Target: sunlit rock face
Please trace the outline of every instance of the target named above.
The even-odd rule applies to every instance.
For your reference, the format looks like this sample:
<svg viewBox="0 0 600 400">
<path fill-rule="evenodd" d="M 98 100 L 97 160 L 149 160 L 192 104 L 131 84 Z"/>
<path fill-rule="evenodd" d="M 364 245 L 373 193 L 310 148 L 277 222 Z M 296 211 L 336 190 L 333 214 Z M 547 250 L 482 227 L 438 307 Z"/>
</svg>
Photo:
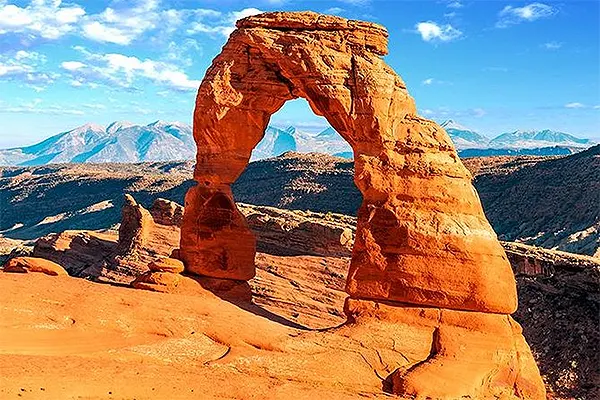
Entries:
<svg viewBox="0 0 600 400">
<path fill-rule="evenodd" d="M 240 20 L 221 53 L 214 60 L 199 89 L 194 117 L 194 136 L 197 146 L 196 185 L 187 193 L 179 254 L 188 273 L 234 280 L 249 280 L 254 276 L 255 237 L 235 204 L 230 187 L 248 164 L 253 148 L 260 142 L 270 118 L 287 100 L 304 97 L 317 115 L 323 116 L 352 147 L 355 161 L 355 182 L 364 199 L 358 214 L 356 237 L 346 288 L 351 298 L 346 311 L 351 321 L 368 320 L 376 313 L 401 325 L 426 325 L 429 339 L 421 368 L 395 372 L 392 380 L 394 393 L 438 398 L 457 398 L 461 396 L 523 398 L 544 398 L 544 390 L 539 374 L 517 324 L 508 317 L 517 307 L 515 280 L 507 258 L 484 214 L 468 170 L 462 164 L 448 135 L 440 126 L 417 115 L 415 104 L 401 78 L 381 59 L 387 52 L 387 31 L 379 25 L 308 12 L 262 14 Z M 432 312 L 406 311 L 406 307 L 428 307 Z M 380 303 L 391 304 L 393 312 L 382 311 Z M 494 338 L 499 335 L 508 340 L 496 345 Z"/>
</svg>

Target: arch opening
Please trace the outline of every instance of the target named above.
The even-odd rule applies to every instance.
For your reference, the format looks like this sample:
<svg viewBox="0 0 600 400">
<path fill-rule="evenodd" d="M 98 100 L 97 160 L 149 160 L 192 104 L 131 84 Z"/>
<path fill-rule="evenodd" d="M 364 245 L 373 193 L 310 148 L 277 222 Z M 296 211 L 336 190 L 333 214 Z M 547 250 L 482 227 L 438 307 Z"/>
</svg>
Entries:
<svg viewBox="0 0 600 400">
<path fill-rule="evenodd" d="M 281 155 L 287 152 L 307 153 L 316 152 L 349 159 L 353 158 L 352 148 L 328 122 L 326 118 L 314 114 L 305 98 L 297 98 L 286 102 L 280 109 L 271 116 L 264 136 L 254 149 L 250 161 L 256 161 Z"/>
<path fill-rule="evenodd" d="M 351 147 L 328 123 L 325 118 L 314 115 L 306 100 L 300 98 L 286 102 L 282 108 L 271 116 L 265 135 L 253 151 L 251 159 L 260 159 L 249 164 L 242 175 L 232 185 L 232 192 L 238 205 L 256 239 L 256 278 L 248 282 L 256 294 L 254 303 L 287 320 L 310 329 L 322 329 L 337 326 L 344 322 L 343 305 L 347 295 L 344 290 L 356 228 L 356 214 L 363 199 L 354 182 L 354 164 Z M 269 296 L 260 296 L 264 282 L 269 282 Z M 340 157 L 340 152 L 345 152 L 349 158 Z"/>
</svg>

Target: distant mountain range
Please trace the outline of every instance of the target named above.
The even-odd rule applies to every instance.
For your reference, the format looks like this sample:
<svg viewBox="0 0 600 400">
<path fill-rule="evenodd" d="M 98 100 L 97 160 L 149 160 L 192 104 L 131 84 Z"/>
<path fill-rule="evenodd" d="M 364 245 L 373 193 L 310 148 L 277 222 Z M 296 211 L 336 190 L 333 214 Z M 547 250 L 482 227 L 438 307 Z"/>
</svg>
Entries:
<svg viewBox="0 0 600 400">
<path fill-rule="evenodd" d="M 53 163 L 86 162 L 91 163 L 190 160 L 195 158 L 195 147 L 191 126 L 180 122 L 157 121 L 147 125 L 137 125 L 127 122 L 114 122 L 106 127 L 91 123 L 53 136 L 37 144 L 24 147 L 0 150 L 0 165 L 34 166 Z M 594 144 L 588 139 L 581 139 L 566 133 L 548 130 L 536 131 L 517 131 L 504 133 L 492 139 L 449 119 L 441 124 L 450 136 L 462 157 L 513 155 L 562 155 L 571 154 L 589 147 Z M 341 138 L 333 128 L 329 127 L 320 132 L 312 133 L 300 130 L 293 126 L 282 128 L 268 126 L 263 139 L 255 149 L 252 155 L 252 161 L 277 156 L 289 151 L 324 153 L 349 158 L 353 157 L 352 149 L 345 140 Z"/>
<path fill-rule="evenodd" d="M 32 166 L 52 163 L 85 162 L 95 163 L 118 162 L 161 161 L 195 158 L 195 146 L 190 126 L 182 123 L 157 121 L 148 125 L 142 126 L 126 122 L 115 122 L 106 127 L 95 124 L 87 124 L 72 130 L 55 135 L 35 145 L 12 149 L 0 150 L 0 165 L 11 165 Z"/>
<path fill-rule="evenodd" d="M 501 134 L 495 138 L 491 139 L 471 129 L 465 127 L 452 120 L 447 120 L 441 124 L 453 141 L 458 150 L 474 149 L 501 150 L 506 151 L 506 155 L 511 155 L 528 150 L 558 147 L 576 149 L 586 149 L 594 144 L 591 140 L 578 138 L 570 134 L 558 131 L 546 130 L 534 131 L 536 130 L 526 131 L 518 130 Z"/>
</svg>

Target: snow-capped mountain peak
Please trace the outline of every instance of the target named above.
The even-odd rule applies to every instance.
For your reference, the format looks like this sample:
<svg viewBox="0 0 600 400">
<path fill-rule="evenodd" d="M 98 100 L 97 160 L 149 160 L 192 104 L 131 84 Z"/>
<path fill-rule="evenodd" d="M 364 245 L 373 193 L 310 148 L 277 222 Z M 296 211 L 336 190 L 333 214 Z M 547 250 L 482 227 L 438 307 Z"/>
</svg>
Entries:
<svg viewBox="0 0 600 400">
<path fill-rule="evenodd" d="M 588 139 L 581 139 L 569 134 L 562 132 L 546 129 L 542 130 L 517 130 L 501 134 L 490 141 L 489 146 L 492 148 L 508 148 L 519 149 L 528 148 L 526 149 L 545 147 L 558 146 L 567 147 L 584 148 L 588 147 L 593 143 Z"/>
<path fill-rule="evenodd" d="M 69 133 L 76 134 L 80 133 L 84 133 L 89 131 L 98 132 L 105 132 L 105 127 L 101 125 L 93 123 L 87 123 L 85 124 L 66 132 Z"/>
<path fill-rule="evenodd" d="M 105 128 L 97 124 L 89 123 L 68 131 L 57 134 L 39 143 L 24 147 L 0 150 L 0 165 L 38 165 L 52 163 L 85 162 L 124 162 L 163 161 L 193 159 L 196 151 L 191 125 L 179 122 L 169 122 L 159 120 L 147 125 L 138 125 L 124 121 L 113 122 Z M 517 130 L 500 135 L 491 141 L 486 137 L 452 120 L 441 123 L 461 154 L 473 156 L 479 154 L 512 154 L 523 149 L 554 149 L 559 148 L 568 152 L 575 151 L 594 145 L 592 141 L 578 138 L 566 133 L 547 129 L 538 131 Z M 353 153 L 349 145 L 333 128 L 329 127 L 318 133 L 302 131 L 294 126 L 277 128 L 273 126 L 268 126 L 263 139 L 256 147 L 251 155 L 253 160 L 277 156 L 287 151 L 310 152 L 319 152 L 351 158 Z M 551 154 L 559 154 L 554 150 Z"/>
<path fill-rule="evenodd" d="M 106 132 L 110 134 L 113 134 L 118 131 L 122 129 L 125 129 L 136 125 L 128 121 L 117 121 L 112 123 L 106 128 Z"/>
<path fill-rule="evenodd" d="M 475 131 L 464 126 L 451 119 L 445 121 L 440 124 L 446 131 L 453 141 L 458 150 L 476 148 L 482 148 L 487 146 L 489 139 Z"/>
<path fill-rule="evenodd" d="M 448 129 L 452 129 L 468 131 L 472 131 L 474 130 L 468 128 L 463 125 L 462 125 L 451 119 L 450 119 L 441 123 L 441 127 L 447 130 Z"/>
</svg>

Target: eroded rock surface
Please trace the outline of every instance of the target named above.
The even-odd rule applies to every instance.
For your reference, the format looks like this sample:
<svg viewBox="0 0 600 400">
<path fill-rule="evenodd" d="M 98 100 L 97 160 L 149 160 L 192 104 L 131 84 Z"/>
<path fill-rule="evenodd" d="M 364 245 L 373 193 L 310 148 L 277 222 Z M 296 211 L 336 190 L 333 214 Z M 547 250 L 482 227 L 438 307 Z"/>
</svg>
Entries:
<svg viewBox="0 0 600 400">
<path fill-rule="evenodd" d="M 122 210 L 122 220 L 117 234 L 112 231 L 99 232 L 89 231 L 67 231 L 42 237 L 36 243 L 33 250 L 33 255 L 51 260 L 64 265 L 72 276 L 104 281 L 122 283 L 129 283 L 138 276 L 148 271 L 149 264 L 161 258 L 169 257 L 174 249 L 178 248 L 179 236 L 179 227 L 173 225 L 164 215 L 159 221 L 167 224 L 156 222 L 152 215 L 162 215 L 164 203 L 157 200 L 158 210 L 153 206 L 149 211 L 136 202 L 132 196 L 127 195 Z"/>
<path fill-rule="evenodd" d="M 310 13 L 269 13 L 243 19 L 205 76 L 198 93 L 193 133 L 197 144 L 196 186 L 187 193 L 180 253 L 190 272 L 219 278 L 248 279 L 254 275 L 254 239 L 246 222 L 233 202 L 230 187 L 247 165 L 252 150 L 261 139 L 269 117 L 291 98 L 305 97 L 316 114 L 323 115 L 354 149 L 356 170 L 355 181 L 364 198 L 358 217 L 357 235 L 347 288 L 352 297 L 396 301 L 457 309 L 509 313 L 516 309 L 516 293 L 514 279 L 507 260 L 485 216 L 467 170 L 460 161 L 446 132 L 436 124 L 417 116 L 414 102 L 401 79 L 381 58 L 387 51 L 387 33 L 382 26 Z"/>
<path fill-rule="evenodd" d="M 17 257 L 9 260 L 3 267 L 3 271 L 7 273 L 27 273 L 34 272 L 41 273 L 52 276 L 68 275 L 66 270 L 60 265 L 54 262 L 42 258 L 32 257 Z"/>
<path fill-rule="evenodd" d="M 292 211 L 262 206 L 256 206 L 238 203 L 238 208 L 246 218 L 249 226 L 257 238 L 257 248 L 260 252 L 282 256 L 307 255 L 338 257 L 350 257 L 354 240 L 355 218 L 339 214 L 322 214 L 305 211 Z"/>
<path fill-rule="evenodd" d="M 290 252 L 315 254 L 309 246 L 311 243 L 326 243 L 317 237 L 310 240 L 303 229 L 280 230 L 279 226 L 301 227 L 309 218 L 312 233 L 327 232 L 333 220 L 336 229 L 341 226 L 354 231 L 356 218 L 333 214 L 308 213 L 304 211 L 279 210 L 271 207 L 239 205 L 240 211 L 253 213 L 262 217 L 249 220 L 260 224 L 262 220 L 266 225 L 253 227 L 257 236 L 258 248 L 261 248 L 262 236 L 269 239 L 263 245 L 272 254 L 258 253 L 255 260 L 258 274 L 249 282 L 250 288 L 238 281 L 184 276 L 169 280 L 177 286 L 154 277 L 138 287 L 154 291 L 200 296 L 208 289 L 231 301 L 253 301 L 254 312 L 295 326 L 320 328 L 342 325 L 346 319 L 342 310 L 347 294 L 343 291 L 351 253 L 348 251 L 343 257 L 309 255 L 278 256 L 279 247 L 270 244 L 279 241 L 296 248 L 284 249 L 284 255 Z M 600 261 L 590 258 L 512 243 L 502 243 L 517 275 L 520 306 L 514 318 L 523 325 L 525 336 L 531 345 L 553 398 L 594 398 L 600 386 L 597 384 L 598 344 L 600 339 L 597 332 L 600 299 L 596 285 L 600 274 Z M 398 347 L 395 345 L 390 350 L 389 342 L 409 343 L 403 348 L 425 356 L 431 352 L 432 336 L 430 330 L 435 328 L 433 321 L 404 316 L 419 326 L 397 325 L 392 322 L 379 321 L 385 326 L 379 335 L 374 319 L 368 316 L 373 311 L 358 313 L 357 323 L 352 326 L 352 335 L 363 344 L 361 347 L 366 354 L 372 354 L 370 361 L 378 360 L 377 352 L 394 358 L 385 359 L 388 364 L 376 366 L 383 381 L 388 377 L 390 386 L 394 370 L 408 363 L 401 357 L 398 359 Z M 148 272 L 107 263 L 106 267 L 91 274 L 85 267 L 92 259 L 107 259 L 117 247 L 118 236 L 116 232 L 63 232 L 54 244 L 57 247 L 43 247 L 48 257 L 53 251 L 72 275 L 91 277 L 112 282 L 129 282 Z M 36 250 L 41 251 L 43 242 L 47 246 L 51 244 L 46 239 L 39 239 Z M 372 343 L 374 350 L 365 348 L 375 334 L 379 341 Z M 147 266 L 151 269 L 153 263 L 161 264 L 165 253 Z M 168 208 L 183 208 L 173 203 Z M 362 324 L 360 315 L 369 322 Z M 364 329 L 364 337 L 356 334 Z M 282 222 L 270 223 L 271 218 Z M 315 225 L 322 221 L 320 228 Z"/>
<path fill-rule="evenodd" d="M 231 185 L 247 166 L 253 149 L 262 138 L 270 117 L 290 99 L 305 97 L 315 114 L 323 116 L 354 150 L 355 183 L 364 198 L 358 213 L 355 241 L 346 286 L 351 305 L 372 301 L 374 320 L 348 306 L 346 311 L 352 323 L 369 325 L 381 319 L 398 325 L 398 332 L 378 332 L 380 339 L 393 341 L 404 323 L 411 329 L 429 322 L 396 318 L 407 307 L 428 307 L 417 314 L 431 323 L 431 334 L 419 339 L 430 351 L 417 357 L 408 371 L 402 371 L 399 363 L 391 374 L 392 392 L 406 396 L 441 398 L 492 397 L 541 399 L 546 395 L 538 370 L 518 324 L 508 316 L 518 308 L 515 279 L 506 256 L 484 213 L 469 173 L 459 159 L 447 133 L 435 123 L 420 117 L 403 81 L 381 58 L 387 53 L 387 31 L 378 25 L 308 12 L 262 14 L 240 20 L 220 54 L 214 60 L 199 88 L 194 117 L 194 137 L 198 148 L 194 177 L 197 183 L 186 196 L 179 254 L 191 274 L 234 280 L 248 280 L 254 276 L 256 242 L 248 224 L 232 198 Z"/>
</svg>

